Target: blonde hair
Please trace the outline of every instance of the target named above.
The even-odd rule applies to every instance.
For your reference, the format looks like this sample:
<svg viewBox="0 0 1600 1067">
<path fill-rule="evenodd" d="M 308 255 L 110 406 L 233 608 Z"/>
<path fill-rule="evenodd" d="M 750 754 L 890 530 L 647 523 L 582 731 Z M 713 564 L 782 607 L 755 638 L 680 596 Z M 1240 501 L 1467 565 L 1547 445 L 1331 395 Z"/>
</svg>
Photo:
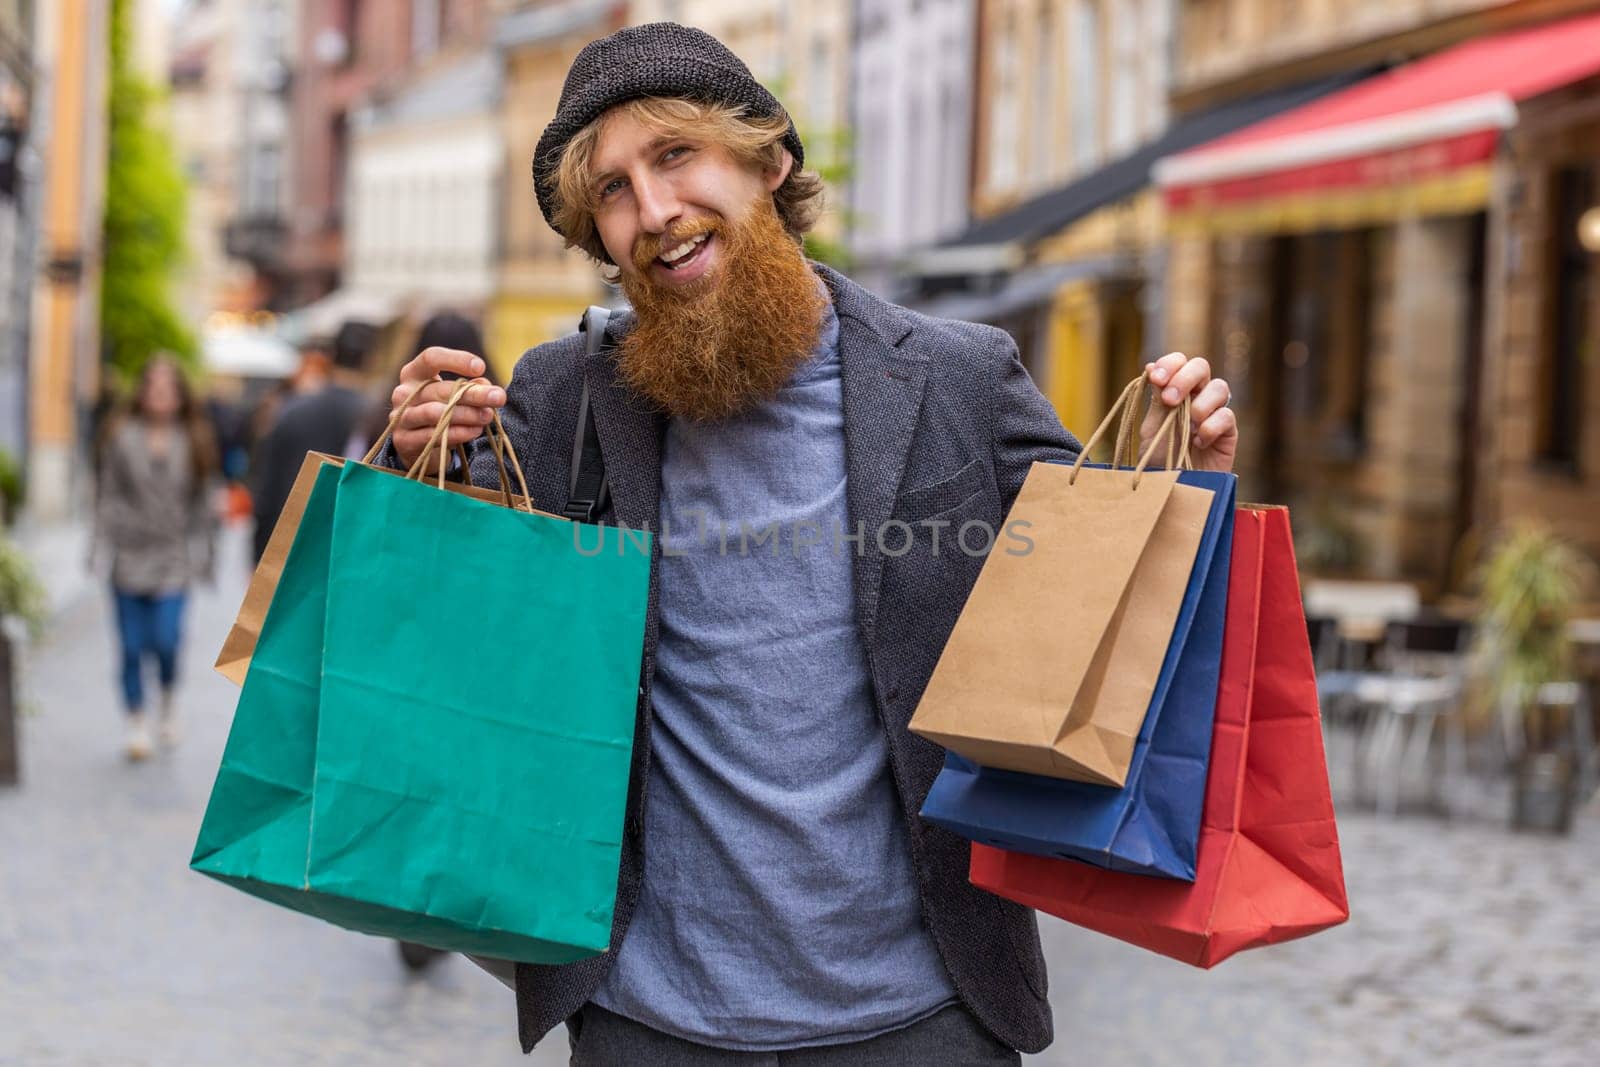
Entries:
<svg viewBox="0 0 1600 1067">
<path fill-rule="evenodd" d="M 612 264 L 593 222 L 598 198 L 594 187 L 593 154 L 604 126 L 614 116 L 627 115 L 659 133 L 692 135 L 723 146 L 741 163 L 768 171 L 781 169 L 784 155 L 782 140 L 789 127 L 789 118 L 781 109 L 774 117 L 748 117 L 740 107 L 668 97 L 643 97 L 620 104 L 583 128 L 568 143 L 548 184 L 555 201 L 553 219 L 556 229 L 564 236 L 566 247 L 578 249 L 602 264 Z M 819 176 L 795 165 L 773 195 L 775 210 L 786 232 L 798 242 L 814 227 L 823 207 L 823 183 Z"/>
</svg>

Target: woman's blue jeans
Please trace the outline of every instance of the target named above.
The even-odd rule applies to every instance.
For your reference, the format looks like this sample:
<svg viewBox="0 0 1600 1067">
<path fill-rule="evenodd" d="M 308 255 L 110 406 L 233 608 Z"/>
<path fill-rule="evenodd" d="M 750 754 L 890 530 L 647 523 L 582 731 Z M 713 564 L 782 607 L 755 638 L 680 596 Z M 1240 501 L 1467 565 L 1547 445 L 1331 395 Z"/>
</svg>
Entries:
<svg viewBox="0 0 1600 1067">
<path fill-rule="evenodd" d="M 186 594 L 182 591 L 163 594 L 142 594 L 113 589 L 121 648 L 121 676 L 126 707 L 129 712 L 141 711 L 144 705 L 143 664 L 147 656 L 157 660 L 160 685 L 163 690 L 170 690 L 177 678 L 177 659 Z"/>
</svg>

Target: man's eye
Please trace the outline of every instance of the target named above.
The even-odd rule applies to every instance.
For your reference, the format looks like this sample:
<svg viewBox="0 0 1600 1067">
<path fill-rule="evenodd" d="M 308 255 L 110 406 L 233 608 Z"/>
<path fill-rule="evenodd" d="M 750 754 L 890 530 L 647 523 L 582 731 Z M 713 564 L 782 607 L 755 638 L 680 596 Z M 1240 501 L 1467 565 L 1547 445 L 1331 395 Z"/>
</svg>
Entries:
<svg viewBox="0 0 1600 1067">
<path fill-rule="evenodd" d="M 680 156 L 687 154 L 690 150 L 687 146 L 676 146 L 667 150 L 662 156 L 662 162 L 669 162 Z"/>
<path fill-rule="evenodd" d="M 613 193 L 621 188 L 626 182 L 620 178 L 616 178 L 606 183 L 601 189 L 599 194 L 602 199 L 608 197 Z"/>
</svg>

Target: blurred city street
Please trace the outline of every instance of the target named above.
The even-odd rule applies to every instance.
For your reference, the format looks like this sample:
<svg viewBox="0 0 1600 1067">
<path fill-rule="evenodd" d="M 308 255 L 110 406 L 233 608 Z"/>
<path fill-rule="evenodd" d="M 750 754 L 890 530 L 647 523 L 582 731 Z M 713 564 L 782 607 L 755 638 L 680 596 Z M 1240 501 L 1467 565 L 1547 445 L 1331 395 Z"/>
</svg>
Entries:
<svg viewBox="0 0 1600 1067">
<path fill-rule="evenodd" d="M 36 549 L 51 566 L 58 615 L 49 637 L 26 655 L 22 786 L 0 796 L 0 1064 L 553 1064 L 566 1062 L 566 1041 L 558 1031 L 526 1060 L 518 1054 L 511 995 L 459 957 L 446 959 L 421 978 L 407 978 L 393 946 L 269 906 L 191 872 L 185 866 L 226 734 L 236 691 L 209 666 L 243 591 L 247 545 L 237 529 L 225 541 L 221 581 L 194 599 L 182 692 L 187 734 L 180 748 L 141 765 L 122 759 L 106 596 L 78 572 L 82 532 L 69 529 Z M 1592 866 L 1600 852 L 1600 813 L 1591 802 L 1568 839 L 1511 834 L 1495 826 L 1345 813 L 1340 820 L 1353 920 L 1322 936 L 1243 955 L 1210 972 L 1201 972 L 1051 919 L 1043 920 L 1057 1038 L 1038 1064 L 1320 1065 L 1410 1063 L 1579 1065 L 1594 1062 L 1600 1025 L 1600 895 Z"/>
<path fill-rule="evenodd" d="M 1043 1025 L 1032 946 L 961 892 L 964 852 L 918 851 L 916 899 L 848 815 L 890 825 L 937 768 L 913 733 L 993 770 L 1059 774 L 1071 734 L 1121 738 L 1080 785 L 1017 779 L 928 820 L 1013 849 L 1199 877 L 1192 916 L 1158 899 L 1174 887 L 1056 866 L 1043 896 L 1125 908 L 1130 938 L 1252 947 L 1210 971 L 1041 915 L 1055 1042 L 1030 1065 L 1600 1065 L 1600 0 L 0 0 L 0 1065 L 568 1064 L 565 1029 L 522 1056 L 513 994 L 460 955 L 409 968 L 396 945 L 279 908 L 188 869 L 241 691 L 212 668 L 269 535 L 307 502 L 292 490 L 307 455 L 420 454 L 415 471 L 499 418 L 530 507 L 663 535 L 699 513 L 700 543 L 605 579 L 530 565 L 518 539 L 496 549 L 470 520 L 408 511 L 382 529 L 431 558 L 328 549 L 328 588 L 389 595 L 349 607 L 357 638 L 319 618 L 311 571 L 277 671 L 259 660 L 235 749 L 281 755 L 286 685 L 363 688 L 360 732 L 323 717 L 317 759 L 355 769 L 318 794 L 318 844 L 379 888 L 339 900 L 455 947 L 515 936 L 596 952 L 618 887 L 611 804 L 626 805 L 622 892 L 646 888 L 631 937 L 637 1016 L 727 1046 L 864 1032 L 846 1016 L 897 1020 L 945 995 L 929 951 L 886 978 L 919 908 L 956 983 L 1018 999 L 1004 1041 L 1037 1044 Z M 1012 522 L 1030 461 L 1072 458 L 1063 429 L 1113 468 L 1131 454 L 1229 483 L 1199 537 L 1165 502 L 1050 499 L 1040 523 L 1067 525 L 1067 551 L 1023 579 L 968 564 L 970 528 Z M 393 634 L 413 617 L 410 582 L 475 560 L 473 595 L 505 612 L 472 632 L 484 669 L 469 676 Z M 202 856 L 283 859 L 293 884 L 318 852 L 264 819 L 282 788 L 255 766 L 218 791 Z M 856 544 L 857 564 L 800 557 L 807 526 Z M 926 728 L 939 674 L 959 680 L 949 731 Z M 705 536 L 714 511 L 738 523 L 744 569 Z M 182 740 L 164 745 L 160 707 L 175 678 Z M 1199 816 L 1234 849 L 1192 852 Z M 1326 827 L 1336 807 L 1349 920 Z M 656 759 L 626 763 L 639 721 Z M 1211 721 L 1211 693 L 1251 693 Z M 1033 465 L 1027 507 L 1055 492 Z M 552 597 L 551 575 L 590 584 Z"/>
<path fill-rule="evenodd" d="M 180 748 L 138 765 L 123 759 L 108 595 L 60 568 L 81 566 L 82 556 L 53 543 L 47 551 L 57 571 L 60 613 L 48 639 L 28 658 L 24 687 L 23 784 L 0 798 L 0 980 L 0 1064 L 149 1064 L 563 1063 L 564 1043 L 553 1043 L 530 1061 L 518 1055 L 511 992 L 463 959 L 450 958 L 420 978 L 408 980 L 394 946 L 269 906 L 188 870 L 187 862 L 225 740 L 237 691 L 210 666 L 243 592 L 249 543 L 237 535 L 225 541 L 217 588 L 200 587 L 190 606 L 188 652 L 180 690 L 186 733 Z"/>
</svg>

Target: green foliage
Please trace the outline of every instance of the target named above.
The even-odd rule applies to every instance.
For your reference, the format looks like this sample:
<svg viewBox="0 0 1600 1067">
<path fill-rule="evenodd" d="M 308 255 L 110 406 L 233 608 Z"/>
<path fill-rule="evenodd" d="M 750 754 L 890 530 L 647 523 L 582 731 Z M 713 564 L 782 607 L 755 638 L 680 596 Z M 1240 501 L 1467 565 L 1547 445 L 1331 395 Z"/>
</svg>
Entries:
<svg viewBox="0 0 1600 1067">
<path fill-rule="evenodd" d="M 0 529 L 14 522 L 20 512 L 24 497 L 24 483 L 21 468 L 15 457 L 5 450 L 0 450 Z"/>
<path fill-rule="evenodd" d="M 828 187 L 827 213 L 837 218 L 841 235 L 840 239 L 831 239 L 814 231 L 804 236 L 803 245 L 806 257 L 844 272 L 848 271 L 853 261 L 848 249 L 847 236 L 855 223 L 855 213 L 835 201 L 834 196 L 846 188 L 853 176 L 853 138 L 849 129 L 829 127 L 819 128 L 795 119 L 796 129 L 806 153 L 806 168 L 818 174 Z M 780 103 L 787 97 L 788 79 L 781 77 L 767 83 L 766 87 Z"/>
<path fill-rule="evenodd" d="M 9 538 L 0 534 L 0 619 L 11 617 L 21 620 L 35 637 L 41 632 L 47 618 L 47 601 L 45 591 L 35 576 L 31 562 Z"/>
<path fill-rule="evenodd" d="M 805 235 L 804 246 L 808 257 L 846 273 L 854 262 L 845 239 L 855 225 L 855 212 L 832 201 L 832 197 L 846 188 L 853 177 L 853 139 L 849 130 L 833 128 L 824 130 L 797 130 L 807 148 L 810 167 L 827 183 L 830 199 L 828 211 L 838 219 L 841 239 L 830 239 L 815 232 Z"/>
<path fill-rule="evenodd" d="M 1479 574 L 1482 585 L 1478 651 L 1490 685 L 1491 707 L 1509 699 L 1519 702 L 1541 684 L 1560 679 L 1567 673 L 1571 649 L 1567 627 L 1586 585 L 1595 578 L 1595 565 L 1581 550 L 1542 528 L 1528 524 L 1513 531 L 1494 552 Z"/>
<path fill-rule="evenodd" d="M 1359 531 L 1345 513 L 1325 500 L 1319 502 L 1310 516 L 1298 524 L 1295 533 L 1295 554 L 1301 569 L 1308 573 L 1328 575 L 1356 572 L 1361 568 L 1368 554 L 1366 544 Z"/>
<path fill-rule="evenodd" d="M 156 122 L 157 90 L 131 68 L 129 40 L 133 0 L 112 0 L 109 148 L 103 238 L 104 261 L 101 282 L 100 317 L 102 343 L 115 372 L 125 380 L 131 378 L 156 351 L 170 351 L 192 367 L 197 362 L 198 348 L 194 335 L 180 319 L 170 297 L 171 277 L 186 255 L 184 240 L 186 186 L 167 134 Z"/>
</svg>

